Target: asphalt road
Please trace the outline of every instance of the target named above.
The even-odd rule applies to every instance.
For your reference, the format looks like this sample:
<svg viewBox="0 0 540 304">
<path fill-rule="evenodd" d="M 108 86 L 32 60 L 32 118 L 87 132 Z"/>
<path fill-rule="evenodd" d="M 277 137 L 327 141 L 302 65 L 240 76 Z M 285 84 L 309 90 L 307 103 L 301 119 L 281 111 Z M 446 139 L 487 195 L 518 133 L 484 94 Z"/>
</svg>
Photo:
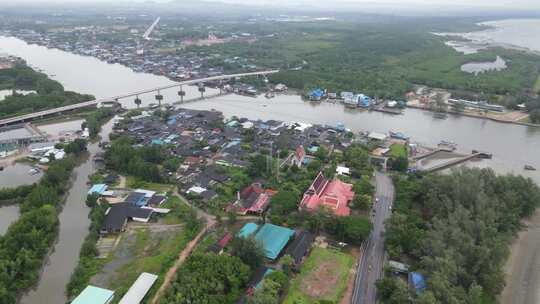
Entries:
<svg viewBox="0 0 540 304">
<path fill-rule="evenodd" d="M 369 237 L 362 246 L 362 254 L 359 260 L 352 300 L 352 304 L 372 304 L 376 303 L 376 289 L 375 282 L 382 277 L 385 257 L 384 242 L 384 222 L 391 214 L 391 209 L 394 199 L 394 188 L 393 183 L 390 177 L 384 173 L 376 172 L 375 178 L 376 180 L 376 192 L 375 197 L 379 200 L 374 205 L 375 214 L 372 218 L 373 224 L 373 230 Z"/>
</svg>

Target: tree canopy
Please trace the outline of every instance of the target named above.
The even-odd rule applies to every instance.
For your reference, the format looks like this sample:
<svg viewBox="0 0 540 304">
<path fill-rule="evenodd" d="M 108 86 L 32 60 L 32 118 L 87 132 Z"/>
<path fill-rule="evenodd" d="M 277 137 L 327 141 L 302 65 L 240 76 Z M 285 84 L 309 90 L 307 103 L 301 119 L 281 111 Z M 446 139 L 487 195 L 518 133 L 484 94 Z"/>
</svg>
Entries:
<svg viewBox="0 0 540 304">
<path fill-rule="evenodd" d="M 439 303 L 475 303 L 479 297 L 485 296 L 493 298 L 502 291 L 504 284 L 504 274 L 503 267 L 509 252 L 508 246 L 512 238 L 521 228 L 520 219 L 531 216 L 540 202 L 540 188 L 530 179 L 513 175 L 497 176 L 491 169 L 459 169 L 447 175 L 430 175 L 421 179 L 412 176 L 396 178 L 397 194 L 394 213 L 387 222 L 386 245 L 392 257 L 408 256 L 413 259 L 415 267 L 427 276 L 427 289 L 432 296 Z"/>
<path fill-rule="evenodd" d="M 171 304 L 220 304 L 235 303 L 249 279 L 250 273 L 249 266 L 246 265 L 237 257 L 225 255 L 217 255 L 211 254 L 196 254 L 188 258 L 185 263 L 179 270 L 173 283 L 163 299 L 162 303 Z"/>
</svg>

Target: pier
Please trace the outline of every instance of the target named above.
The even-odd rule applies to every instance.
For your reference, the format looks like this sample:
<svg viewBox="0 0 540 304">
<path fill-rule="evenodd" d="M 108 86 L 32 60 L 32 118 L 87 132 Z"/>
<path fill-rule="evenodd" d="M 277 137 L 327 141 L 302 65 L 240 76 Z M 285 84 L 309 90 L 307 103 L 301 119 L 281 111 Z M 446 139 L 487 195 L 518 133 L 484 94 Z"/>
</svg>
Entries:
<svg viewBox="0 0 540 304">
<path fill-rule="evenodd" d="M 430 173 L 440 171 L 460 164 L 465 162 L 476 158 L 485 159 L 489 159 L 493 156 L 491 154 L 484 152 L 473 151 L 473 153 L 460 158 L 451 160 L 447 162 L 430 167 L 421 169 L 421 171 Z M 432 155 L 436 153 L 431 154 Z"/>
</svg>

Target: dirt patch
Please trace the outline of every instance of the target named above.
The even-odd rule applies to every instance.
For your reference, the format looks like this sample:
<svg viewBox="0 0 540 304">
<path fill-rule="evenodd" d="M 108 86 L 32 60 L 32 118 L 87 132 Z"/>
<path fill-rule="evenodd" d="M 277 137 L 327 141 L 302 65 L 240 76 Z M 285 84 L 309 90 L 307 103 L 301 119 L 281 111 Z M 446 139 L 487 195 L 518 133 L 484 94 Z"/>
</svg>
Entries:
<svg viewBox="0 0 540 304">
<path fill-rule="evenodd" d="M 339 276 L 338 269 L 339 269 L 337 261 L 324 261 L 318 266 L 313 271 L 312 275 L 307 278 L 302 282 L 300 286 L 300 290 L 307 295 L 313 298 L 323 298 L 327 295 L 333 292 L 334 287 L 337 283 Z"/>
</svg>

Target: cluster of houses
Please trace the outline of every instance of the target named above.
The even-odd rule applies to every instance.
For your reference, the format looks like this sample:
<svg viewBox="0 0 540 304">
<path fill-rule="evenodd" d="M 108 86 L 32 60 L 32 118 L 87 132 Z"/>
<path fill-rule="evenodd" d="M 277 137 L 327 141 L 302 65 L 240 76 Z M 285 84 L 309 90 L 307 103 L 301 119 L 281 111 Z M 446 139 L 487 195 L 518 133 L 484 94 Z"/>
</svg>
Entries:
<svg viewBox="0 0 540 304">
<path fill-rule="evenodd" d="M 253 59 L 234 56 L 223 56 L 218 53 L 203 53 L 195 51 L 176 52 L 175 50 L 193 44 L 199 44 L 202 40 L 194 43 L 189 39 L 181 43 L 177 40 L 170 40 L 165 33 L 156 32 L 152 35 L 161 35 L 160 39 L 145 40 L 144 46 L 141 42 L 144 30 L 134 27 L 123 29 L 113 28 L 106 26 L 80 26 L 72 28 L 65 27 L 63 31 L 51 31 L 43 33 L 28 29 L 16 29 L 8 33 L 12 35 L 31 43 L 59 49 L 69 52 L 87 56 L 91 56 L 110 63 L 119 63 L 128 67 L 137 72 L 143 72 L 166 76 L 174 80 L 182 80 L 220 75 L 224 73 L 223 64 L 240 68 L 247 70 L 255 70 L 259 67 L 253 63 Z M 241 34 L 230 33 L 226 41 L 252 41 L 257 39 L 250 34 L 248 38 Z M 221 40 L 210 39 L 211 34 L 207 42 L 212 44 Z M 211 64 L 215 60 L 224 62 L 222 64 Z M 163 52 L 162 49 L 169 49 L 169 52 Z M 122 35 L 117 35 L 120 31 Z M 149 26 L 145 24 L 141 26 Z"/>
<path fill-rule="evenodd" d="M 291 265 L 294 269 L 298 270 L 303 262 L 310 252 L 315 240 L 315 235 L 305 230 L 295 230 L 288 228 L 267 223 L 261 225 L 251 222 L 247 223 L 237 232 L 236 237 L 245 238 L 252 237 L 262 245 L 266 259 L 266 263 L 258 269 L 256 269 L 248 285 L 246 296 L 252 295 L 260 286 L 265 277 L 276 269 L 280 259 L 287 255 L 291 257 L 293 264 Z M 208 251 L 218 254 L 222 254 L 225 250 L 226 246 L 232 241 L 233 236 L 229 231 L 224 236 L 215 243 L 208 247 Z M 245 297 L 239 303 L 244 303 Z"/>
<path fill-rule="evenodd" d="M 276 156 L 281 151 L 293 151 L 280 161 L 280 166 L 305 166 L 312 160 L 321 146 L 334 150 L 343 150 L 353 142 L 354 138 L 344 136 L 345 128 L 340 124 L 334 127 L 295 123 L 287 123 L 275 120 L 263 121 L 255 121 L 242 118 L 233 118 L 225 121 L 221 112 L 180 109 L 165 122 L 151 115 L 144 115 L 132 118 L 125 128 L 125 133 L 135 140 L 136 144 L 141 146 L 156 145 L 163 145 L 171 156 L 179 156 L 184 160 L 176 172 L 169 172 L 177 178 L 179 188 L 183 193 L 198 196 L 205 204 L 218 196 L 217 187 L 226 183 L 231 179 L 224 168 L 233 167 L 248 167 L 250 156 L 255 152 L 265 151 L 269 154 Z M 231 202 L 228 209 L 243 215 L 248 214 L 260 215 L 269 207 L 270 199 L 275 192 L 271 189 L 264 189 L 261 182 L 255 181 L 243 189 L 239 189 L 235 201 Z M 332 193 L 342 186 L 329 183 L 328 192 Z M 346 215 L 341 203 L 335 207 Z M 324 195 L 322 200 L 329 202 L 329 197 Z"/>
<path fill-rule="evenodd" d="M 108 184 L 94 184 L 88 192 L 88 195 L 95 195 L 111 199 L 117 202 L 111 203 L 105 214 L 105 218 L 99 233 L 103 235 L 119 233 L 124 232 L 128 221 L 142 222 L 145 223 L 149 222 L 152 216 L 156 214 L 166 214 L 171 210 L 164 208 L 159 208 L 167 199 L 166 195 L 158 194 L 154 191 L 139 189 L 129 192 L 124 198 L 118 198 L 119 194 L 115 191 L 108 190 Z"/>
<path fill-rule="evenodd" d="M 332 100 L 341 99 L 346 106 L 353 107 L 368 108 L 374 104 L 374 100 L 370 97 L 364 94 L 356 94 L 352 92 L 344 91 L 339 94 L 331 92 L 318 88 L 316 88 L 308 93 L 307 97 L 311 101 L 317 102 L 321 101 L 326 98 Z"/>
</svg>

